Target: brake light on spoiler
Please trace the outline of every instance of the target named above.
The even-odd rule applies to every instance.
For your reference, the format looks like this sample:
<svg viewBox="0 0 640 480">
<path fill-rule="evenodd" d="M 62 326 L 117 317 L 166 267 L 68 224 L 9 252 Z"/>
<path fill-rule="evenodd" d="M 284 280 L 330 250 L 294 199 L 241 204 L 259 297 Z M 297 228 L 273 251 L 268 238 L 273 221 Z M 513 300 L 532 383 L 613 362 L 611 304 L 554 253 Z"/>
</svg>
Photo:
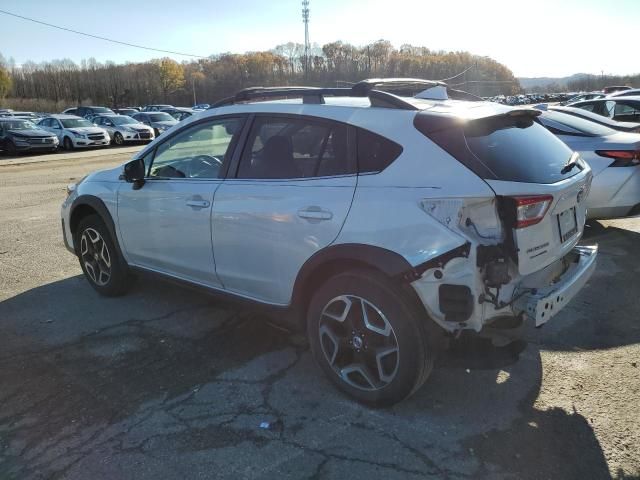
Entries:
<svg viewBox="0 0 640 480">
<path fill-rule="evenodd" d="M 503 197 L 503 201 L 508 210 L 508 215 L 511 219 L 514 228 L 518 229 L 523 228 L 537 224 L 543 219 L 550 207 L 553 201 L 553 196 L 549 195 L 538 195 L 534 196 L 519 196 Z"/>
</svg>

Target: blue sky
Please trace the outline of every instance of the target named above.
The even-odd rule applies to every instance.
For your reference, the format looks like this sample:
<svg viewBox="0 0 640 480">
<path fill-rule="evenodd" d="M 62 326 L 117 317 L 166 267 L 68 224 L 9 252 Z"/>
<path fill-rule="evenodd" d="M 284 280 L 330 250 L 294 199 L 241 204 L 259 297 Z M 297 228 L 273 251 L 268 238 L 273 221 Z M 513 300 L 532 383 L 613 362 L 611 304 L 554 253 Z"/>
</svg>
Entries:
<svg viewBox="0 0 640 480">
<path fill-rule="evenodd" d="M 640 0 L 457 0 L 448 2 L 440 0 L 311 0 L 310 38 L 312 42 L 323 43 L 340 40 L 360 45 L 383 38 L 398 46 L 404 43 L 427 46 L 432 49 L 463 50 L 491 57 L 505 64 L 518 76 L 561 76 L 577 72 L 623 74 L 640 72 L 638 57 L 633 51 L 640 22 Z M 73 29 L 137 44 L 206 56 L 214 53 L 264 50 L 289 41 L 303 42 L 300 1 L 214 0 L 0 0 L 0 9 Z M 0 53 L 20 64 L 30 59 L 37 62 L 59 58 L 70 58 L 75 61 L 91 57 L 119 62 L 148 60 L 161 54 L 82 37 L 0 14 Z M 178 61 L 188 57 L 172 56 Z"/>
</svg>

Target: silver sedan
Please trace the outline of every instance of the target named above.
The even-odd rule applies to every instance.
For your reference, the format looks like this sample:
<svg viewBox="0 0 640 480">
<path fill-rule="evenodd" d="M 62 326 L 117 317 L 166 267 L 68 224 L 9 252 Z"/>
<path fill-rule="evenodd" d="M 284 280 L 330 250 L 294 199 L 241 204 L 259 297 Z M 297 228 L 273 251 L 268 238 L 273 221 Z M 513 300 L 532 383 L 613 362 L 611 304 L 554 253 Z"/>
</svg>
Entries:
<svg viewBox="0 0 640 480">
<path fill-rule="evenodd" d="M 539 118 L 540 122 L 586 161 L 590 166 L 594 176 L 590 192 L 587 200 L 588 218 L 597 219 L 622 217 L 640 214 L 640 134 L 620 132 L 594 122 L 557 111 L 543 111 Z M 573 168 L 570 164 L 564 168 Z"/>
<path fill-rule="evenodd" d="M 96 115 L 92 120 L 94 124 L 104 129 L 108 132 L 112 143 L 119 146 L 129 142 L 150 142 L 155 138 L 154 129 L 128 116 L 115 114 Z"/>
</svg>

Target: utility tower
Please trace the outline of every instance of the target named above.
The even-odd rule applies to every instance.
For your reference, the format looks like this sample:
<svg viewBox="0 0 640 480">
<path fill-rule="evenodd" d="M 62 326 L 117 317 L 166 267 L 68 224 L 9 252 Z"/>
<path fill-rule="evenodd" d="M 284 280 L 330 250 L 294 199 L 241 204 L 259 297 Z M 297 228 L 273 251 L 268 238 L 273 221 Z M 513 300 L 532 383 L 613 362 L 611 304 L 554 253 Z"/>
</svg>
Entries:
<svg viewBox="0 0 640 480">
<path fill-rule="evenodd" d="M 305 76 L 307 75 L 309 63 L 309 52 L 310 48 L 309 37 L 309 31 L 308 27 L 309 21 L 309 0 L 302 0 L 302 17 L 304 25 L 305 31 L 304 54 L 304 65 L 303 65 Z"/>
</svg>

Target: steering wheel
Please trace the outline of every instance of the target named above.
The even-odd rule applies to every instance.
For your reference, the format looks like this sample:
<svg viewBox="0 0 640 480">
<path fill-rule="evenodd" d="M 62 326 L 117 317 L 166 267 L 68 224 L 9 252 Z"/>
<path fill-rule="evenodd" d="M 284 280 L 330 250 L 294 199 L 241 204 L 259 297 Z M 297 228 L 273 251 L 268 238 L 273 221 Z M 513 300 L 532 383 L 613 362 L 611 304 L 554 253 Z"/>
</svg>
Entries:
<svg viewBox="0 0 640 480">
<path fill-rule="evenodd" d="M 203 176 L 209 178 L 216 178 L 223 163 L 222 159 L 216 156 L 202 154 L 192 157 L 189 163 L 189 177 L 194 178 L 198 178 Z"/>
</svg>

